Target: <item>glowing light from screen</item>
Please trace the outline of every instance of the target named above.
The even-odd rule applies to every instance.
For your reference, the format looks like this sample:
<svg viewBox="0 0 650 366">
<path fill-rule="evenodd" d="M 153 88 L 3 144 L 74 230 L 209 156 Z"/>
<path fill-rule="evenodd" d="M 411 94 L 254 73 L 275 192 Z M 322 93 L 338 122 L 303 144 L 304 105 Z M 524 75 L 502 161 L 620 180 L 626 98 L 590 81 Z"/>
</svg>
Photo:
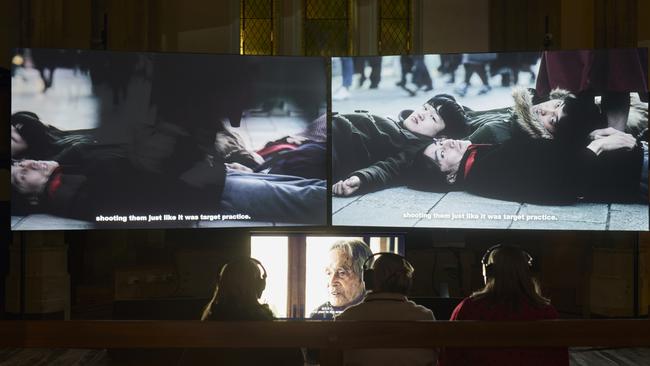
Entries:
<svg viewBox="0 0 650 366">
<path fill-rule="evenodd" d="M 320 305 L 328 301 L 327 290 L 327 278 L 325 275 L 325 268 L 329 263 L 329 258 L 328 254 L 330 246 L 335 242 L 342 239 L 363 239 L 359 237 L 333 237 L 314 236 L 306 238 L 306 272 L 305 305 L 305 316 L 307 317 Z"/>
<path fill-rule="evenodd" d="M 267 271 L 267 279 L 266 288 L 261 297 L 261 302 L 268 304 L 276 317 L 281 318 L 287 317 L 288 277 L 288 238 L 285 236 L 251 236 L 251 257 L 258 259 L 263 264 Z"/>
</svg>

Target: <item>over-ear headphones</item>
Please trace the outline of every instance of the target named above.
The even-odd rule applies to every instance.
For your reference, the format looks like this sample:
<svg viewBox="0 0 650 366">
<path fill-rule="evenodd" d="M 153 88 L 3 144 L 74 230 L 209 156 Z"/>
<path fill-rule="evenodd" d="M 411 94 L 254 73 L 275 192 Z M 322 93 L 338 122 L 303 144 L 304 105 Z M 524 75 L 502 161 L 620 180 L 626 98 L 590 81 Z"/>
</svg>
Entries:
<svg viewBox="0 0 650 366">
<path fill-rule="evenodd" d="M 258 300 L 261 296 L 264 291 L 266 286 L 267 273 L 265 268 L 262 263 L 258 260 L 254 258 L 249 258 L 252 262 L 256 264 L 260 270 L 261 277 L 260 278 L 258 282 L 256 288 Z"/>
<path fill-rule="evenodd" d="M 258 299 L 260 298 L 266 286 L 267 273 L 265 268 L 262 263 L 258 260 L 254 258 L 250 257 L 245 257 L 229 261 L 223 266 L 220 272 L 220 278 L 221 280 L 221 275 L 225 269 L 229 266 L 239 262 L 245 262 L 247 261 L 252 263 L 258 268 L 260 273 L 260 277 L 255 277 L 254 289 Z"/>
<path fill-rule="evenodd" d="M 527 252 L 520 248 L 516 246 L 504 244 L 497 244 L 487 249 L 481 260 L 485 273 L 487 277 L 494 277 L 494 267 L 493 263 L 488 263 L 491 255 L 495 250 L 502 248 L 511 248 L 520 251 L 525 260 L 527 264 L 529 269 L 532 270 L 533 264 L 533 257 Z"/>
<path fill-rule="evenodd" d="M 389 252 L 379 252 L 371 255 L 365 260 L 362 267 L 363 269 L 362 280 L 364 281 L 366 290 L 371 291 L 376 291 L 380 288 L 376 282 L 375 284 L 375 272 L 374 265 L 378 256 L 389 256 L 398 259 L 402 263 L 402 267 L 400 270 L 396 271 L 383 280 L 382 287 L 399 287 L 399 289 L 395 289 L 395 291 L 406 294 L 411 287 L 414 268 L 406 258 L 398 254 Z M 402 284 L 399 283 L 401 276 L 402 278 Z"/>
</svg>

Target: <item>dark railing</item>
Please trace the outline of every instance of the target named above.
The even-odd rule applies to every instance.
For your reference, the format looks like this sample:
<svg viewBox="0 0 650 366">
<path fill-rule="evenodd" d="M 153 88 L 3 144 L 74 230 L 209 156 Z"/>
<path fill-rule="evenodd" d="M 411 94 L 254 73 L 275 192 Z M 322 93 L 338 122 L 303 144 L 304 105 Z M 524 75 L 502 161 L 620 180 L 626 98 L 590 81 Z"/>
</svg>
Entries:
<svg viewBox="0 0 650 366">
<path fill-rule="evenodd" d="M 125 349 L 143 348 L 150 349 L 175 348 L 279 348 L 302 347 L 321 349 L 322 365 L 340 365 L 342 350 L 358 348 L 427 348 L 451 346 L 468 347 L 530 347 L 585 346 L 629 347 L 650 346 L 650 320 L 547 320 L 528 322 L 439 321 L 435 322 L 334 322 L 308 321 L 241 322 L 157 321 L 0 321 L 0 347 L 29 348 L 92 348 Z"/>
</svg>

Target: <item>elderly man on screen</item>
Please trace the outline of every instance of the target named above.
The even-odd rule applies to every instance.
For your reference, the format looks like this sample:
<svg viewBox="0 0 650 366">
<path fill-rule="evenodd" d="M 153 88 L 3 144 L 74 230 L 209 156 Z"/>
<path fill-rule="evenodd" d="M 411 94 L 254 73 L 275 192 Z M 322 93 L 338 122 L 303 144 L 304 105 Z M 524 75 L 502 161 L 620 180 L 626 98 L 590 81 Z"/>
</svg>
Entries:
<svg viewBox="0 0 650 366">
<path fill-rule="evenodd" d="M 330 261 L 325 270 L 328 279 L 327 283 L 328 301 L 321 305 L 311 313 L 310 319 L 330 320 L 350 306 L 361 302 L 365 294 L 365 287 L 361 277 L 363 264 L 368 257 L 372 255 L 370 248 L 362 241 L 357 239 L 350 240 L 340 240 L 336 242 L 330 247 L 329 254 Z"/>
</svg>

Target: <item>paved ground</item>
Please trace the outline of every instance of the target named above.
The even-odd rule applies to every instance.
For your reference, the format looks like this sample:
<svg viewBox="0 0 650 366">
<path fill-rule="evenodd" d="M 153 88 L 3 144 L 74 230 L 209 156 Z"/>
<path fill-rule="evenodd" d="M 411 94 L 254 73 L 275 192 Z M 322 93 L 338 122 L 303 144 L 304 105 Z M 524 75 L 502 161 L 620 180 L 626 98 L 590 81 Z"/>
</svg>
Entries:
<svg viewBox="0 0 650 366">
<path fill-rule="evenodd" d="M 397 187 L 363 195 L 351 197 L 332 197 L 332 224 L 344 226 L 420 227 L 425 228 L 471 228 L 555 230 L 559 229 L 576 230 L 595 230 L 648 231 L 648 205 L 638 204 L 605 204 L 583 203 L 566 206 L 544 206 L 490 199 L 463 192 L 437 193 L 416 191 L 405 187 Z"/>
<path fill-rule="evenodd" d="M 584 203 L 568 206 L 543 206 L 489 199 L 462 192 L 454 192 L 446 194 L 416 191 L 405 187 L 398 187 L 359 196 L 346 198 L 332 197 L 332 224 L 348 226 L 486 228 L 503 229 L 536 229 L 603 230 L 648 230 L 648 205 L 624 204 L 596 204 Z M 423 103 L 435 94 L 444 93 L 455 95 L 460 103 L 476 110 L 497 108 L 512 105 L 511 88 L 501 86 L 501 76 L 496 76 L 489 79 L 493 90 L 484 96 L 476 95 L 481 82 L 475 74 L 471 80 L 472 85 L 466 97 L 461 97 L 453 92 L 456 85 L 447 83 L 447 77 L 440 76 L 435 70 L 439 63 L 438 56 L 426 56 L 425 61 L 434 81 L 434 89 L 428 92 L 420 91 L 413 98 L 395 84 L 401 74 L 398 57 L 388 57 L 383 60 L 382 78 L 378 89 L 368 89 L 368 83 L 362 88 L 358 88 L 358 74 L 354 78 L 350 99 L 333 102 L 332 110 L 342 113 L 350 113 L 356 110 L 366 110 L 374 114 L 395 117 L 400 110 L 412 108 Z M 333 94 L 341 84 L 340 72 L 337 65 L 339 61 L 334 58 L 332 88 Z M 535 87 L 529 73 L 520 73 L 520 86 Z M 461 67 L 456 73 L 456 82 L 464 79 L 463 71 Z"/>
</svg>

